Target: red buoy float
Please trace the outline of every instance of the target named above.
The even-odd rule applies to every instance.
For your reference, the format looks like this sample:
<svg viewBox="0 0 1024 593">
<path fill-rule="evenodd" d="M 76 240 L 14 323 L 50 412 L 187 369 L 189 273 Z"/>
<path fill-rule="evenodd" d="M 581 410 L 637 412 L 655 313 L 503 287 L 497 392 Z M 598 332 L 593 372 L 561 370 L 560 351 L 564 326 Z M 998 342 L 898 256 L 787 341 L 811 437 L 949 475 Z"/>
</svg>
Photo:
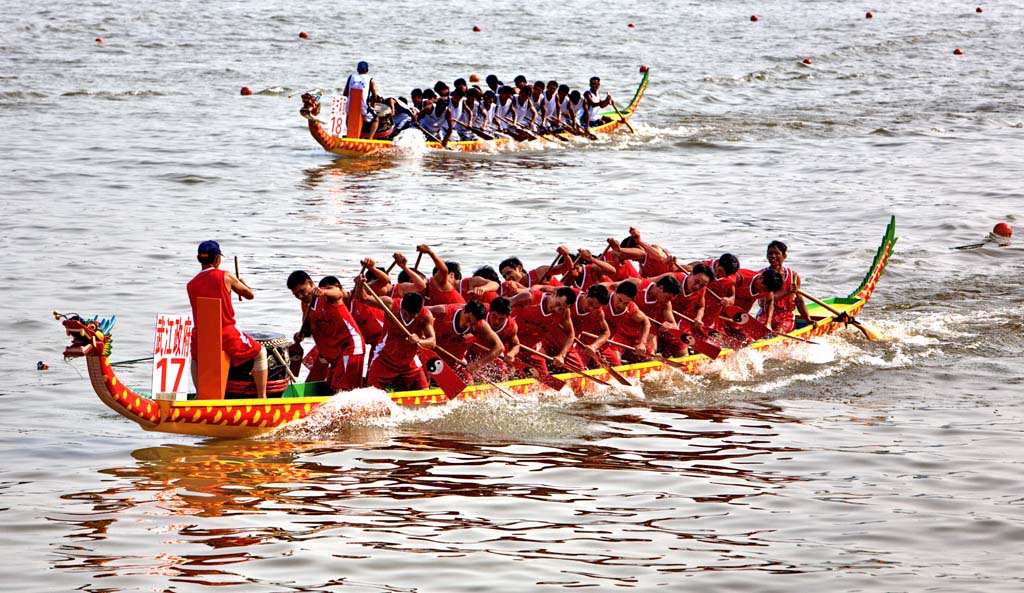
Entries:
<svg viewBox="0 0 1024 593">
<path fill-rule="evenodd" d="M 982 13 L 983 11 L 982 7 L 977 7 L 976 9 L 976 13 Z"/>
<path fill-rule="evenodd" d="M 104 41 L 102 37 L 97 37 L 95 40 L 96 43 L 103 43 L 103 41 Z"/>
<path fill-rule="evenodd" d="M 809 58 L 805 58 L 802 63 L 805 65 L 812 65 L 813 61 Z"/>
<path fill-rule="evenodd" d="M 872 19 L 874 15 L 873 14 L 873 13 L 869 11 L 869 12 L 866 13 L 866 19 Z"/>
<path fill-rule="evenodd" d="M 964 54 L 960 48 L 956 48 L 953 52 L 953 54 L 959 56 Z"/>
<path fill-rule="evenodd" d="M 993 229 L 992 233 L 997 236 L 1009 239 L 1012 237 L 1012 227 L 1008 223 L 1004 222 L 998 222 Z"/>
<path fill-rule="evenodd" d="M 480 26 L 474 26 L 472 30 L 474 31 L 472 32 L 481 32 L 482 30 Z"/>
<path fill-rule="evenodd" d="M 633 23 L 629 23 L 628 26 L 628 28 L 635 28 L 635 24 Z"/>
<path fill-rule="evenodd" d="M 244 96 L 248 96 L 253 94 L 252 90 L 247 86 L 243 86 L 240 91 L 240 95 Z"/>
<path fill-rule="evenodd" d="M 297 35 L 302 39 L 308 39 L 309 37 L 308 33 L 304 31 L 302 31 Z"/>
<path fill-rule="evenodd" d="M 750 17 L 750 21 L 753 22 L 757 22 L 759 19 L 757 15 L 753 15 Z"/>
</svg>

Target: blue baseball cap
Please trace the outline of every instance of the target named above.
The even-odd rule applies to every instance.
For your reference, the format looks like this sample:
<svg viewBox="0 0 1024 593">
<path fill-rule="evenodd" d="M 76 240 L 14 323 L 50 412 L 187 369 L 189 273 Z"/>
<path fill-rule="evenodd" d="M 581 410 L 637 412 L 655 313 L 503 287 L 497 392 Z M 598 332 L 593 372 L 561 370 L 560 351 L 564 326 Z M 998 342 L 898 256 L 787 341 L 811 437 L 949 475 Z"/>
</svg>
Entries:
<svg viewBox="0 0 1024 593">
<path fill-rule="evenodd" d="M 357 65 L 357 72 L 362 73 L 367 73 L 369 69 L 369 64 L 365 61 L 360 61 Z"/>
<path fill-rule="evenodd" d="M 215 257 L 222 254 L 222 252 L 217 242 L 212 240 L 208 240 L 200 243 L 198 247 L 197 254 L 201 256 Z"/>
</svg>

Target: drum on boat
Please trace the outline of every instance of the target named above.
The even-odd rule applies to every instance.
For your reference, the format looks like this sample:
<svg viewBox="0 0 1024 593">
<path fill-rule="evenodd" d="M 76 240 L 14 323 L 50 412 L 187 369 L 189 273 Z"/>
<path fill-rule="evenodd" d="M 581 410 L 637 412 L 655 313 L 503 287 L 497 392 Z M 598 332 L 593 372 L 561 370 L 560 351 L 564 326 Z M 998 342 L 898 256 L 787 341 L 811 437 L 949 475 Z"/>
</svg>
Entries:
<svg viewBox="0 0 1024 593">
<path fill-rule="evenodd" d="M 291 341 L 283 334 L 272 332 L 266 332 L 254 331 L 246 334 L 261 343 L 267 350 L 268 371 L 267 392 L 268 397 L 279 396 L 285 391 L 290 383 L 286 368 L 275 355 L 275 351 L 280 355 L 280 359 L 287 362 L 289 358 L 288 348 Z M 255 398 L 257 394 L 255 383 L 251 375 L 254 361 L 250 360 L 238 366 L 232 366 L 229 371 L 225 395 L 225 399 Z"/>
</svg>

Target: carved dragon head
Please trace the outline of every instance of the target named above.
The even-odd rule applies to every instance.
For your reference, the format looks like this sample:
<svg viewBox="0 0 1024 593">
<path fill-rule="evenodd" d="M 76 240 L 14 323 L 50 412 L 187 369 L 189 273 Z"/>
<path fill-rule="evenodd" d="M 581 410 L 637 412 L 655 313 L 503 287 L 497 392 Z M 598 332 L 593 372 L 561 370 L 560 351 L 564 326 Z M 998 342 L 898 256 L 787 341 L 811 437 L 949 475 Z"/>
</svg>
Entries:
<svg viewBox="0 0 1024 593">
<path fill-rule="evenodd" d="M 320 108 L 319 95 L 313 95 L 309 93 L 304 93 L 301 97 L 304 106 L 300 110 L 300 114 L 307 118 L 314 118 L 320 114 Z"/>
<path fill-rule="evenodd" d="M 83 319 L 78 314 L 64 314 L 54 311 L 54 318 L 62 322 L 68 336 L 72 338 L 71 344 L 64 351 L 63 355 L 65 359 L 87 356 L 109 356 L 111 351 L 111 339 L 110 332 L 116 322 L 116 316 L 106 319 L 100 319 L 94 316 L 91 320 Z"/>
</svg>

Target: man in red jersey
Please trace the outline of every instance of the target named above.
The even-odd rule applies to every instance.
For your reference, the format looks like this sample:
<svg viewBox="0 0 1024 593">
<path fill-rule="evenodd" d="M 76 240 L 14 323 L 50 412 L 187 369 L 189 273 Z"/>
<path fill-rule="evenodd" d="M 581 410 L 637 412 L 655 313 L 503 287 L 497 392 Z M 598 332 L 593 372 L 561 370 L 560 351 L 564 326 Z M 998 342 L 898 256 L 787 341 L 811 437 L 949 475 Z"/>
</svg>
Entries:
<svg viewBox="0 0 1024 593">
<path fill-rule="evenodd" d="M 646 278 L 625 280 L 618 284 L 632 284 L 638 288 L 633 302 L 646 317 L 649 325 L 654 320 L 670 327 L 676 327 L 672 309 L 672 301 L 681 293 L 681 285 L 675 277 L 665 276 L 656 281 Z M 645 341 L 641 340 L 643 324 L 638 325 L 628 321 L 621 323 L 613 334 L 612 340 L 623 343 L 639 345 L 629 357 L 636 357 L 637 361 L 645 360 L 650 354 L 658 350 L 657 331 L 649 334 L 649 338 Z M 638 349 L 640 345 L 644 346 L 642 354 Z"/>
<path fill-rule="evenodd" d="M 637 295 L 637 285 L 630 282 L 620 282 L 614 290 L 604 312 L 611 334 L 611 339 L 622 344 L 630 344 L 622 340 L 632 340 L 635 345 L 631 357 L 635 359 L 644 359 L 648 353 L 648 343 L 651 324 L 649 319 L 639 308 L 634 301 Z M 625 349 L 619 345 L 608 343 L 600 351 L 601 356 L 612 366 L 617 366 L 621 364 Z"/>
<path fill-rule="evenodd" d="M 552 363 L 559 367 L 564 366 L 566 357 L 574 344 L 575 333 L 569 313 L 569 308 L 575 303 L 576 294 L 570 287 L 558 287 L 554 294 L 547 294 L 538 290 L 520 293 L 511 299 L 514 317 L 518 326 L 518 336 L 521 344 L 544 353 L 551 357 Z M 548 371 L 546 362 L 525 354 L 520 356 L 529 364 L 539 368 L 544 374 Z"/>
<path fill-rule="evenodd" d="M 487 349 L 482 357 L 473 357 L 464 366 L 465 373 L 472 376 L 481 368 L 500 356 L 503 350 L 502 342 L 487 322 L 487 308 L 481 301 L 472 301 L 463 305 L 454 304 L 438 305 L 427 307 L 434 319 L 433 325 L 437 346 L 453 356 L 455 360 L 448 360 L 449 364 L 454 365 L 466 359 L 470 346 L 477 341 Z"/>
<path fill-rule="evenodd" d="M 616 269 L 610 280 L 617 282 L 629 278 L 637 278 L 641 277 L 639 272 L 633 262 L 624 255 L 613 248 L 613 243 L 615 247 L 635 247 L 635 241 L 630 237 L 620 243 L 612 238 L 608 239 L 609 245 L 601 258 L 610 264 Z"/>
<path fill-rule="evenodd" d="M 475 271 L 471 277 L 461 279 L 459 283 L 459 293 L 467 303 L 476 299 L 487 305 L 500 295 L 502 280 L 491 266 L 482 266 Z"/>
<path fill-rule="evenodd" d="M 705 294 L 707 285 L 713 278 L 714 272 L 704 264 L 696 264 L 689 273 L 679 271 L 666 274 L 653 280 L 657 281 L 669 277 L 678 280 L 681 288 L 680 293 L 672 299 L 672 312 L 677 321 L 675 327 L 690 335 L 701 336 L 706 335 L 706 330 L 703 322 L 706 298 Z M 687 354 L 687 350 L 677 332 L 672 331 L 673 327 L 667 324 L 658 331 L 659 348 L 665 356 L 673 357 Z"/>
<path fill-rule="evenodd" d="M 673 314 L 679 317 L 679 327 L 684 328 L 689 332 L 696 331 L 704 334 L 704 319 L 707 299 L 706 294 L 706 287 L 714 278 L 714 272 L 706 265 L 699 263 L 688 272 L 679 271 L 667 273 L 651 280 L 657 282 L 664 278 L 671 277 L 676 279 L 680 285 L 680 293 L 672 299 L 672 306 Z M 696 323 L 691 323 L 681 318 L 685 317 Z"/>
<path fill-rule="evenodd" d="M 573 350 L 573 355 L 578 358 L 580 367 L 586 369 L 611 336 L 611 332 L 605 317 L 604 310 L 610 299 L 610 295 L 607 287 L 599 283 L 589 287 L 585 292 L 578 289 L 576 302 L 569 308 L 573 326 L 579 338 Z"/>
<path fill-rule="evenodd" d="M 572 263 L 572 267 L 563 276 L 561 280 L 563 284 L 577 288 L 585 292 L 593 285 L 612 281 L 616 271 L 615 266 L 601 259 L 597 258 L 587 249 L 580 249 L 577 256 Z"/>
<path fill-rule="evenodd" d="M 629 244 L 636 245 L 628 247 L 624 245 L 627 241 L 620 243 L 611 238 L 608 239 L 609 246 L 624 258 L 638 261 L 640 265 L 639 275 L 648 279 L 674 270 L 673 264 L 674 259 L 665 248 L 658 245 L 650 244 L 643 241 L 638 229 L 631 227 L 629 231 Z"/>
<path fill-rule="evenodd" d="M 431 349 L 435 344 L 432 315 L 423 305 L 423 296 L 414 292 L 406 293 L 399 301 L 388 296 L 378 297 L 379 301 L 366 293 L 365 280 L 360 276 L 356 278 L 355 297 L 369 307 L 388 306 L 403 326 L 398 325 L 388 316 L 385 320 L 385 337 L 378 346 L 367 375 L 367 386 L 401 391 L 426 389 L 429 384 L 418 356 L 420 347 Z"/>
<path fill-rule="evenodd" d="M 531 289 L 540 284 L 561 285 L 554 277 L 568 270 L 571 265 L 571 258 L 567 247 L 561 244 L 556 251 L 561 255 L 554 265 L 543 265 L 526 272 L 521 261 L 516 257 L 507 258 L 500 263 L 498 271 L 505 280 L 516 282 L 527 288 Z"/>
<path fill-rule="evenodd" d="M 428 245 L 422 244 L 416 248 L 419 253 L 428 255 L 434 263 L 434 267 L 432 275 L 428 280 L 424 296 L 428 305 L 459 304 L 464 304 L 465 300 L 459 292 L 459 287 L 462 277 L 460 263 L 452 261 L 443 261 Z"/>
<path fill-rule="evenodd" d="M 755 302 L 762 299 L 772 299 L 774 292 L 782 288 L 782 277 L 777 271 L 768 268 L 760 271 L 745 269 L 738 270 L 736 275 L 735 296 L 735 308 L 744 313 L 748 313 Z M 750 336 L 738 324 L 731 322 L 725 322 L 725 327 L 730 335 L 737 339 L 749 340 Z"/>
<path fill-rule="evenodd" d="M 186 286 L 192 310 L 193 319 L 198 319 L 197 299 L 201 297 L 221 300 L 221 339 L 223 351 L 230 357 L 232 366 L 238 366 L 250 360 L 254 360 L 252 374 L 256 387 L 257 397 L 266 399 L 266 389 L 268 372 L 266 351 L 262 344 L 236 328 L 232 297 L 232 292 L 248 300 L 252 300 L 254 295 L 250 287 L 232 274 L 219 269 L 222 259 L 222 253 L 217 241 L 207 240 L 198 245 L 197 259 L 201 265 L 201 270 Z M 198 385 L 198 375 L 197 350 L 199 325 L 193 330 L 192 341 L 192 364 L 191 368 L 193 384 Z"/>
<path fill-rule="evenodd" d="M 313 337 L 318 351 L 319 362 L 326 365 L 326 381 L 332 391 L 351 390 L 361 387 L 362 383 L 366 350 L 364 340 L 356 322 L 344 301 L 345 294 L 337 280 L 323 282 L 317 288 L 306 271 L 294 271 L 288 278 L 287 285 L 293 295 L 303 303 L 303 314 L 305 322 L 295 336 L 296 342 L 300 342 L 307 333 Z"/>
<path fill-rule="evenodd" d="M 704 327 L 709 331 L 721 327 L 720 317 L 725 307 L 734 305 L 735 293 L 736 273 L 739 268 L 739 262 L 737 257 L 730 253 L 724 253 L 717 258 L 692 262 L 681 268 L 688 273 L 698 264 L 704 264 L 713 270 L 715 277 L 706 287 L 705 306 L 702 319 Z"/>
<path fill-rule="evenodd" d="M 788 248 L 784 242 L 773 240 L 767 248 L 767 258 L 770 264 L 769 268 L 779 273 L 782 279 L 782 288 L 775 292 L 772 299 L 761 299 L 761 309 L 756 319 L 780 334 L 790 332 L 795 328 L 794 309 L 798 311 L 807 324 L 817 328 L 817 322 L 810 317 L 803 299 L 797 292 L 800 288 L 801 282 L 799 274 L 790 268 L 783 265 L 787 257 Z"/>
</svg>

